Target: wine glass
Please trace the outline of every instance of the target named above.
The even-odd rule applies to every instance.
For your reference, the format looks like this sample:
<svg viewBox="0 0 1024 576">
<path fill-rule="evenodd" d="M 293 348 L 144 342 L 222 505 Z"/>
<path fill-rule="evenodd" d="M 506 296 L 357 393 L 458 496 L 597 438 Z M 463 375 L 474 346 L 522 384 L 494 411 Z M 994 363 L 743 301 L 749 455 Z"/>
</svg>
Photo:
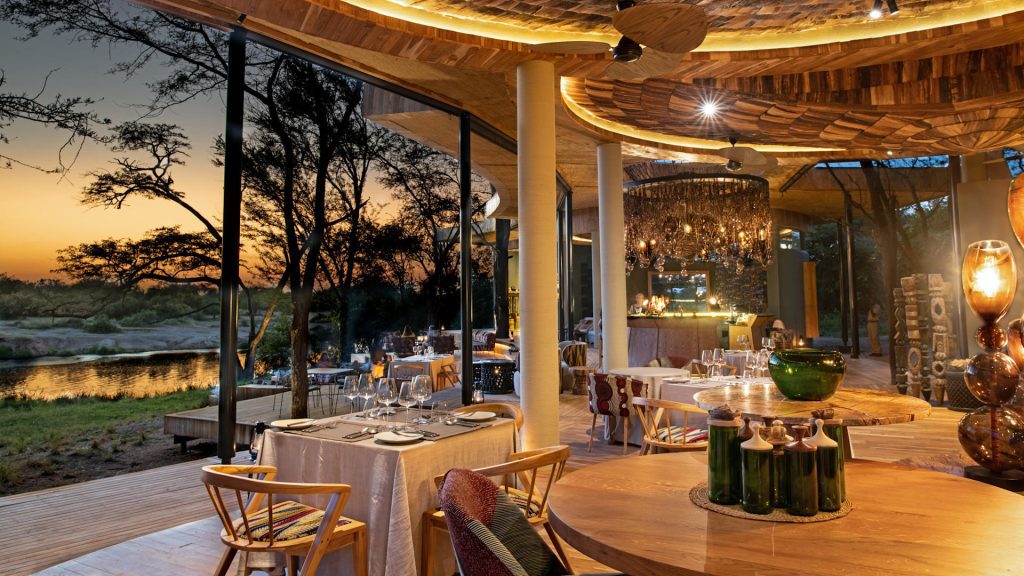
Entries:
<svg viewBox="0 0 1024 576">
<path fill-rule="evenodd" d="M 372 380 L 372 376 L 368 373 L 359 376 L 358 396 L 362 401 L 362 411 L 366 411 L 370 399 L 374 397 L 375 391 Z M 363 416 L 369 419 L 370 415 L 368 413 Z"/>
<path fill-rule="evenodd" d="M 350 414 L 354 413 L 355 399 L 360 396 L 359 385 L 359 378 L 353 375 L 345 377 L 342 389 L 342 395 L 350 401 Z"/>
<path fill-rule="evenodd" d="M 770 350 L 774 348 L 774 342 L 773 338 L 769 337 L 761 337 L 761 344 L 762 348 Z"/>
<path fill-rule="evenodd" d="M 724 374 L 725 354 L 724 349 L 720 348 L 715 348 L 712 353 L 712 364 L 717 366 L 717 376 L 721 376 Z"/>
<path fill-rule="evenodd" d="M 380 413 L 384 415 L 386 429 L 390 429 L 387 418 L 387 416 L 394 411 L 389 407 L 396 402 L 398 395 L 395 378 L 379 378 L 376 393 L 376 403 L 381 406 Z"/>
<path fill-rule="evenodd" d="M 740 349 L 745 351 L 749 349 L 749 340 L 747 335 L 743 334 L 737 336 L 737 344 L 739 345 Z"/>
<path fill-rule="evenodd" d="M 702 350 L 700 363 L 702 366 L 705 377 L 710 376 L 709 369 L 712 363 L 712 350 Z"/>
<path fill-rule="evenodd" d="M 413 393 L 418 402 L 420 414 L 414 422 L 420 424 L 424 424 L 428 423 L 432 417 L 432 408 L 430 417 L 425 418 L 422 414 L 423 406 L 423 402 L 431 399 L 432 395 L 432 382 L 430 377 L 425 375 L 419 375 L 413 378 L 414 389 Z"/>
<path fill-rule="evenodd" d="M 406 428 L 410 423 L 411 425 L 409 408 L 410 408 L 417 403 L 415 392 L 415 384 L 410 380 L 406 380 L 402 382 L 397 398 L 397 403 L 401 406 L 406 409 Z"/>
</svg>

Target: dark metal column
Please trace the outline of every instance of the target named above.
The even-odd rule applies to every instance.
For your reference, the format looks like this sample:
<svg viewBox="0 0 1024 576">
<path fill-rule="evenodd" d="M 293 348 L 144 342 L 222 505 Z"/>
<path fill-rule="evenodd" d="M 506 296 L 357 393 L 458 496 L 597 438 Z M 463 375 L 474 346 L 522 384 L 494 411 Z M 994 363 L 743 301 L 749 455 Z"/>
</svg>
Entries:
<svg viewBox="0 0 1024 576">
<path fill-rule="evenodd" d="M 858 320 L 858 309 L 856 297 L 855 266 L 855 248 L 853 230 L 852 201 L 847 191 L 844 195 L 845 203 L 845 217 L 846 275 L 848 282 L 848 304 L 850 312 L 851 358 L 859 358 L 860 354 L 859 325 Z"/>
<path fill-rule="evenodd" d="M 563 212 L 564 222 L 564 269 L 565 288 L 564 290 L 565 298 L 563 302 L 563 313 L 567 336 L 566 340 L 574 340 L 574 335 L 575 319 L 573 283 L 573 195 L 572 189 L 566 189 Z"/>
<path fill-rule="evenodd" d="M 961 157 L 949 155 L 949 188 L 950 194 L 949 209 L 951 219 L 953 269 L 958 276 L 961 268 L 961 257 L 963 248 L 960 229 L 958 184 L 962 181 L 963 170 Z M 956 338 L 959 359 L 969 357 L 967 327 L 965 311 L 966 307 L 963 291 L 959 289 L 959 283 L 954 281 L 953 285 L 958 288 L 954 288 L 957 320 L 955 324 Z"/>
<path fill-rule="evenodd" d="M 495 219 L 494 273 L 493 283 L 494 295 L 494 305 L 496 337 L 500 339 L 507 339 L 509 335 L 509 301 L 508 290 L 509 268 L 509 247 L 511 224 L 509 219 Z"/>
<path fill-rule="evenodd" d="M 843 346 L 845 347 L 849 346 L 849 316 L 848 293 L 849 289 L 847 284 L 848 280 L 846 272 L 846 255 L 845 232 L 842 221 L 836 221 L 837 245 L 837 251 L 840 291 L 839 289 L 840 302 L 841 324 L 841 334 Z"/>
<path fill-rule="evenodd" d="M 461 335 L 462 367 L 462 400 L 464 405 L 472 404 L 473 386 L 472 305 L 473 301 L 472 288 L 472 208 L 471 127 L 471 116 L 464 112 L 459 116 L 459 173 L 460 195 L 460 268 L 462 328 Z"/>
<path fill-rule="evenodd" d="M 220 389 L 218 411 L 218 455 L 223 464 L 229 464 L 235 455 L 236 393 L 238 362 L 238 332 L 237 328 L 240 243 L 241 182 L 243 131 L 246 30 L 235 26 L 229 37 L 224 165 L 223 216 L 220 293 L 220 364 L 219 375 Z"/>
<path fill-rule="evenodd" d="M 566 259 L 565 226 L 564 212 L 563 207 L 565 198 L 563 196 L 558 206 L 556 218 L 558 243 L 556 248 L 557 252 L 558 298 L 559 315 L 558 316 L 558 328 L 559 340 L 565 340 L 569 339 L 567 335 L 566 317 L 564 312 L 566 304 L 566 288 L 569 284 L 565 274 L 566 268 L 565 263 Z"/>
</svg>

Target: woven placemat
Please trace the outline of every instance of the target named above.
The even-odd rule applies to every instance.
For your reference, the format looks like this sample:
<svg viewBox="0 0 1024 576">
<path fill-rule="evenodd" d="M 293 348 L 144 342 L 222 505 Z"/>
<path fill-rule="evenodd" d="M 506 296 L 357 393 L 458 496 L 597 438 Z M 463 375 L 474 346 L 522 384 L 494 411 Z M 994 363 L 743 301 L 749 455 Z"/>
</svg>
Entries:
<svg viewBox="0 0 1024 576">
<path fill-rule="evenodd" d="M 768 514 L 752 514 L 744 511 L 740 505 L 722 505 L 714 503 L 709 500 L 706 482 L 702 482 L 690 489 L 689 496 L 694 504 L 702 508 L 725 515 L 753 520 L 775 522 L 802 523 L 812 523 L 832 520 L 843 517 L 849 514 L 853 507 L 851 502 L 848 498 L 838 511 L 828 512 L 820 512 L 814 516 L 794 516 L 783 510 L 777 509 Z"/>
</svg>

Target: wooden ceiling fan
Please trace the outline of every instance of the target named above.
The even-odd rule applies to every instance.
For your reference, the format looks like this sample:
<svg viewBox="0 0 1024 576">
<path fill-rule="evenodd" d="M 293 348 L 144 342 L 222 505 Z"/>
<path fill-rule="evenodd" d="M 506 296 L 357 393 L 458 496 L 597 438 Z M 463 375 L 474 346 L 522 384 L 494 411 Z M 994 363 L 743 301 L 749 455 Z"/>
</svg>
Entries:
<svg viewBox="0 0 1024 576">
<path fill-rule="evenodd" d="M 663 75 L 673 70 L 685 54 L 697 48 L 705 39 L 708 29 L 707 16 L 702 8 L 691 4 L 671 2 L 650 2 L 638 4 L 633 0 L 617 0 L 616 5 L 617 10 L 612 19 L 612 26 L 623 35 L 615 47 L 603 42 L 587 41 L 572 41 L 545 43 L 530 46 L 533 50 L 550 53 L 573 54 L 599 54 L 611 51 L 614 59 L 602 72 L 603 76 L 614 79 L 631 80 Z"/>
</svg>

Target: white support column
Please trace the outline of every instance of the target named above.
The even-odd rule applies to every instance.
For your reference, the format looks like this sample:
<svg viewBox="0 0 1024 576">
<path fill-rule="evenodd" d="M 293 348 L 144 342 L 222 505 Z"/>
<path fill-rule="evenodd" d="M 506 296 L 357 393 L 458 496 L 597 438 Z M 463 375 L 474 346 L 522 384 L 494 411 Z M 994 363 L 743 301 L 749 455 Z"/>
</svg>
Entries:
<svg viewBox="0 0 1024 576">
<path fill-rule="evenodd" d="M 559 444 L 559 382 L 557 280 L 556 170 L 555 163 L 555 77 L 553 63 L 545 61 L 526 61 L 517 67 L 518 182 L 521 381 L 521 405 L 524 412 L 523 448 L 530 449 Z"/>
<path fill-rule="evenodd" d="M 604 351 L 602 370 L 628 367 L 627 313 L 624 231 L 624 211 L 621 144 L 617 142 L 600 144 L 597 148 L 600 255 L 601 290 L 603 315 Z"/>
<path fill-rule="evenodd" d="M 592 243 L 591 247 L 592 255 L 592 282 L 594 330 L 595 334 L 595 347 L 598 353 L 599 362 L 599 366 L 603 367 L 603 350 L 602 335 L 599 323 L 602 317 L 602 292 L 600 234 L 596 231 L 591 234 Z"/>
</svg>

